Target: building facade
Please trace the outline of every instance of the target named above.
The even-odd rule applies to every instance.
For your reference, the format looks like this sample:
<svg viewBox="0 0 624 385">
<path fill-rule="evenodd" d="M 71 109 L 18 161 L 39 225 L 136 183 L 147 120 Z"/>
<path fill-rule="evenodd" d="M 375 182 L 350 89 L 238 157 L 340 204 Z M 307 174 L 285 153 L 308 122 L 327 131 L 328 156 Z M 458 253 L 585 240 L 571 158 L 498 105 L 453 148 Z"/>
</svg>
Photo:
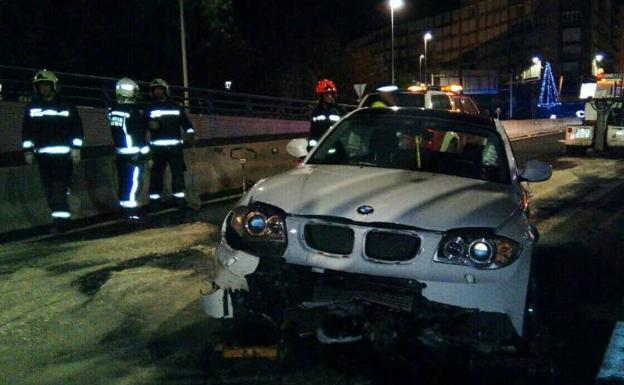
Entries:
<svg viewBox="0 0 624 385">
<path fill-rule="evenodd" d="M 445 78 L 457 78 L 456 74 L 462 71 L 493 71 L 498 74 L 498 97 L 489 97 L 498 105 L 509 98 L 501 94 L 508 92 L 510 79 L 522 99 L 530 98 L 534 102 L 539 94 L 539 81 L 534 84 L 521 84 L 520 77 L 522 71 L 531 65 L 532 58 L 536 56 L 551 63 L 557 84 L 561 89 L 563 99 L 571 99 L 577 96 L 581 83 L 591 76 L 591 64 L 596 54 L 601 54 L 605 57 L 604 67 L 607 72 L 616 71 L 618 66 L 619 36 L 618 17 L 620 10 L 614 8 L 611 0 L 464 0 L 453 10 L 414 20 L 401 20 L 395 24 L 395 69 L 398 81 L 403 84 L 423 78 L 424 64 L 420 57 L 425 51 L 423 34 L 430 31 L 434 38 L 427 43 L 427 81 L 445 82 Z M 361 81 L 372 83 L 388 81 L 391 63 L 390 27 L 359 39 L 352 47 L 353 52 L 366 52 L 377 72 L 368 71 L 370 77 Z"/>
</svg>

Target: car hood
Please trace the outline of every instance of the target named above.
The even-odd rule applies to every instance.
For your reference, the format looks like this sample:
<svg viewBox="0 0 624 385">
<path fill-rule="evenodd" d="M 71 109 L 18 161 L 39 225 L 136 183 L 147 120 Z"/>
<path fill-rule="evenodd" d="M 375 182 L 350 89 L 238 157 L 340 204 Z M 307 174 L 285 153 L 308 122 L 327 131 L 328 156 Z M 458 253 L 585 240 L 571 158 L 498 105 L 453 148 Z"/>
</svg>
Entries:
<svg viewBox="0 0 624 385">
<path fill-rule="evenodd" d="M 244 201 L 259 201 L 279 207 L 290 215 L 338 217 L 365 223 L 381 222 L 398 224 L 439 231 L 464 227 L 482 227 L 495 228 L 500 226 L 519 208 L 520 194 L 513 186 L 448 175 L 370 167 L 323 165 L 306 165 L 257 183 Z M 369 216 L 358 213 L 357 208 L 364 205 L 371 206 L 374 210 Z"/>
</svg>

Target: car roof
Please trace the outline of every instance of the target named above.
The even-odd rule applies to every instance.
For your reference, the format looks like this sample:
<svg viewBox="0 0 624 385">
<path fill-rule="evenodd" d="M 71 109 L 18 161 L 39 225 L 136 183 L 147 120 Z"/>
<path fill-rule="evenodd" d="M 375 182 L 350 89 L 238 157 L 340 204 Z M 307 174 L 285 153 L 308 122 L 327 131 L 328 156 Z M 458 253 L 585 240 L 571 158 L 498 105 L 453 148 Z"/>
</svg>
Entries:
<svg viewBox="0 0 624 385">
<path fill-rule="evenodd" d="M 402 89 L 401 89 L 393 91 L 389 91 L 389 93 L 394 93 L 417 95 L 425 95 L 426 93 L 437 94 L 442 94 L 452 96 L 460 96 L 462 95 L 447 92 L 447 91 L 436 90 L 432 89 L 428 89 L 425 91 L 413 91 Z M 378 91 L 374 91 L 376 92 L 371 92 L 366 94 L 364 97 L 365 98 L 372 95 L 378 95 L 382 93 Z"/>
<path fill-rule="evenodd" d="M 378 116 L 383 115 L 394 115 L 410 117 L 436 119 L 460 122 L 465 124 L 478 125 L 496 131 L 496 125 L 492 119 L 483 117 L 477 115 L 451 111 L 409 107 L 389 107 L 381 108 L 366 107 L 355 110 L 348 117 Z"/>
</svg>

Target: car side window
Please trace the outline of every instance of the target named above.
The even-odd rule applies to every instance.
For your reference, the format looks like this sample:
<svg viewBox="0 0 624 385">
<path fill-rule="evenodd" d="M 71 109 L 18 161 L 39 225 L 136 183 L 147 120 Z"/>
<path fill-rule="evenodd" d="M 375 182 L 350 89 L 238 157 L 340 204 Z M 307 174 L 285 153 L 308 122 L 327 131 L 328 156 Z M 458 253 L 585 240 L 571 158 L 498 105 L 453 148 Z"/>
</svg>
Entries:
<svg viewBox="0 0 624 385">
<path fill-rule="evenodd" d="M 455 105 L 455 110 L 463 112 L 469 112 L 465 110 L 465 106 L 461 97 L 453 97 L 454 107 Z"/>
<path fill-rule="evenodd" d="M 471 99 L 467 98 L 463 97 L 465 98 L 462 98 L 462 102 L 463 108 L 466 113 L 477 115 L 480 113 L 474 104 Z"/>
<path fill-rule="evenodd" d="M 432 96 L 431 94 L 432 109 L 447 110 L 452 110 L 452 107 L 451 102 L 449 96 L 442 94 L 433 94 Z"/>
</svg>

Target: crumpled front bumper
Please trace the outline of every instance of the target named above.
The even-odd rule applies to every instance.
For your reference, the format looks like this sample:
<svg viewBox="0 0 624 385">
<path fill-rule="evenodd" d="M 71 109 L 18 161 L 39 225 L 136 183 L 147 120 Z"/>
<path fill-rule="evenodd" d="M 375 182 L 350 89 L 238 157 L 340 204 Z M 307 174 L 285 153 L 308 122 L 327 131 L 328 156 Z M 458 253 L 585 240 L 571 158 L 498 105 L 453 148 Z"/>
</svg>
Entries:
<svg viewBox="0 0 624 385">
<path fill-rule="evenodd" d="M 470 283 L 453 281 L 447 282 L 433 279 L 416 281 L 423 286 L 418 290 L 427 303 L 437 305 L 449 306 L 469 312 L 497 313 L 508 317 L 516 333 L 522 335 L 527 284 L 528 280 L 531 249 L 526 249 L 516 263 L 515 274 L 499 281 L 475 282 Z M 247 277 L 258 269 L 260 258 L 247 253 L 230 248 L 223 240 L 217 248 L 218 261 L 214 280 L 217 290 L 209 295 L 205 295 L 202 300 L 205 312 L 212 318 L 233 318 L 235 310 L 232 306 L 233 297 L 232 293 L 238 291 L 248 291 L 249 287 Z M 335 272 L 330 270 L 319 269 L 313 273 L 312 266 L 290 265 L 320 276 Z M 375 302 L 377 296 L 381 302 L 385 294 L 376 295 L 365 297 L 356 293 L 353 298 L 371 303 Z M 357 274 L 345 272 L 337 272 L 348 276 Z M 447 268 L 453 269 L 454 265 Z M 501 272 L 491 271 L 496 274 Z"/>
</svg>

